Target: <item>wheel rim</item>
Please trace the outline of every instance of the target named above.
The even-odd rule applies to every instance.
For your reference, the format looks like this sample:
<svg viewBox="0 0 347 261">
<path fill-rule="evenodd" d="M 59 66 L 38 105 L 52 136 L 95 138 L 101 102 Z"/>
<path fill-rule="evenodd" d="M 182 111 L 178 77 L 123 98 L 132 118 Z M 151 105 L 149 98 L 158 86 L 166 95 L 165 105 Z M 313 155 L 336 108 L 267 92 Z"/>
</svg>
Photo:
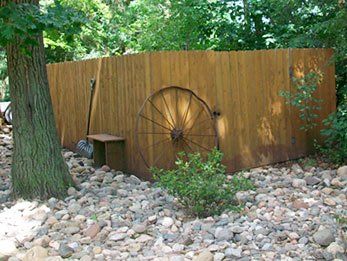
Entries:
<svg viewBox="0 0 347 261">
<path fill-rule="evenodd" d="M 135 139 L 138 151 L 146 166 L 149 167 L 153 166 L 161 168 L 169 168 L 173 167 L 178 152 L 183 151 L 189 153 L 199 152 L 200 154 L 205 155 L 215 147 L 218 147 L 218 137 L 213 114 L 207 104 L 192 91 L 181 87 L 171 86 L 162 89 L 152 94 L 145 100 L 138 113 L 136 122 Z"/>
</svg>

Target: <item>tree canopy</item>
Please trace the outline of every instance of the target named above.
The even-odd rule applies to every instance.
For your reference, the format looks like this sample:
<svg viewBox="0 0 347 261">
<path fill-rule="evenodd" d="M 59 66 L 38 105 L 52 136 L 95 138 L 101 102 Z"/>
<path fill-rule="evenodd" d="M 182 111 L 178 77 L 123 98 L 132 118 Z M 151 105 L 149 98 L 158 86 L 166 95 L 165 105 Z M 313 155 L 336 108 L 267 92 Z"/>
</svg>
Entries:
<svg viewBox="0 0 347 261">
<path fill-rule="evenodd" d="M 244 50 L 297 47 L 334 47 L 336 54 L 339 101 L 346 99 L 346 76 L 347 72 L 346 57 L 347 50 L 346 43 L 347 28 L 346 24 L 347 16 L 345 1 L 341 0 L 305 0 L 301 1 L 293 0 L 178 0 L 121 0 L 117 1 L 105 0 L 40 0 L 41 9 L 45 10 L 44 15 L 37 16 L 34 11 L 31 19 L 38 20 L 34 29 L 31 24 L 24 23 L 25 18 L 18 16 L 11 19 L 19 19 L 15 27 L 8 27 L 1 31 L 1 38 L 11 38 L 11 32 L 18 31 L 22 32 L 24 37 L 34 30 L 44 29 L 44 39 L 47 62 L 56 62 L 83 59 L 102 56 L 158 50 Z M 63 12 L 64 8 L 75 10 L 72 12 Z M 80 29 L 79 33 L 74 35 L 76 28 Z M 4 74 L 0 72 L 0 77 L 4 80 Z M 29 36 L 25 41 L 31 41 Z M 5 71 L 0 64 L 0 70 Z M 58 26 L 61 30 L 55 30 Z"/>
</svg>

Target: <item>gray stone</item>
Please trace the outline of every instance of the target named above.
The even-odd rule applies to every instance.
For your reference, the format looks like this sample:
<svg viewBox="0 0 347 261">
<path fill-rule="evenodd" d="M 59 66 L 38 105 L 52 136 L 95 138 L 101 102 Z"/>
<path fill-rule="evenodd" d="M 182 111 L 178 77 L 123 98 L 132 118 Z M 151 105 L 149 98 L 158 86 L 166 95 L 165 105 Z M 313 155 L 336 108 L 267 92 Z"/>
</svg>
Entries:
<svg viewBox="0 0 347 261">
<path fill-rule="evenodd" d="M 76 189 L 74 187 L 70 187 L 69 189 L 68 187 L 67 194 L 70 196 L 75 196 L 77 193 Z"/>
<path fill-rule="evenodd" d="M 303 173 L 303 169 L 297 164 L 293 164 L 292 167 L 292 171 L 296 174 L 298 174 Z"/>
<path fill-rule="evenodd" d="M 50 208 L 54 209 L 55 208 L 58 201 L 58 199 L 57 199 L 53 197 L 49 199 L 48 202 Z"/>
<path fill-rule="evenodd" d="M 226 254 L 218 252 L 214 254 L 214 261 L 222 261 L 224 259 L 225 255 Z"/>
<path fill-rule="evenodd" d="M 293 187 L 297 188 L 301 188 L 306 186 L 306 181 L 302 179 L 293 179 L 292 184 Z"/>
<path fill-rule="evenodd" d="M 265 243 L 262 247 L 261 249 L 264 251 L 267 251 L 272 249 L 272 244 L 270 243 Z"/>
<path fill-rule="evenodd" d="M 270 230 L 263 228 L 258 228 L 260 229 L 256 229 L 254 233 L 256 234 L 254 235 L 261 235 L 259 234 L 266 236 L 270 233 Z"/>
<path fill-rule="evenodd" d="M 81 205 L 78 204 L 78 203 L 74 203 L 68 206 L 68 210 L 70 213 L 77 214 L 81 209 Z"/>
<path fill-rule="evenodd" d="M 221 241 L 225 240 L 228 241 L 232 239 L 234 235 L 233 234 L 232 232 L 225 228 L 221 227 L 217 227 L 215 231 L 214 235 L 217 241 Z"/>
<path fill-rule="evenodd" d="M 81 261 L 92 261 L 93 259 L 91 256 L 87 255 L 83 256 L 80 260 Z"/>
<path fill-rule="evenodd" d="M 118 241 L 122 240 L 127 237 L 127 234 L 125 233 L 113 233 L 115 234 L 110 234 L 109 239 L 109 240 L 114 241 Z"/>
<path fill-rule="evenodd" d="M 79 232 L 80 230 L 80 228 L 75 226 L 70 226 L 72 227 L 68 227 L 64 229 L 64 233 L 69 234 L 75 234 Z"/>
<path fill-rule="evenodd" d="M 142 224 L 136 224 L 131 228 L 137 233 L 143 233 L 145 232 L 147 228 L 146 225 Z"/>
<path fill-rule="evenodd" d="M 224 253 L 226 257 L 238 257 L 238 258 L 242 257 L 242 250 L 239 248 L 227 248 Z"/>
<path fill-rule="evenodd" d="M 132 174 L 129 178 L 129 181 L 134 184 L 137 185 L 139 185 L 142 181 L 137 177 L 133 175 Z"/>
<path fill-rule="evenodd" d="M 311 186 L 319 184 L 321 181 L 319 178 L 312 176 L 308 176 L 310 177 L 306 177 L 305 180 L 307 185 Z"/>
<path fill-rule="evenodd" d="M 67 258 L 71 256 L 74 252 L 73 248 L 70 247 L 63 243 L 61 243 L 58 250 L 59 255 L 63 257 L 63 258 Z"/>
<path fill-rule="evenodd" d="M 126 190 L 122 189 L 118 189 L 117 191 L 117 195 L 121 197 L 127 197 L 128 196 L 128 192 Z"/>
<path fill-rule="evenodd" d="M 185 261 L 184 256 L 180 255 L 177 255 L 170 257 L 170 261 L 184 261 L 184 259 Z"/>
<path fill-rule="evenodd" d="M 328 179 L 330 181 L 332 178 L 331 174 L 331 170 L 326 170 L 324 171 L 323 171 L 319 173 L 321 176 L 321 177 L 323 180 Z"/>
<path fill-rule="evenodd" d="M 315 234 L 314 232 L 313 238 L 316 243 L 322 246 L 328 246 L 333 242 L 335 241 L 335 237 L 333 231 L 330 229 L 321 229 L 323 230 L 318 230 Z"/>
<path fill-rule="evenodd" d="M 244 228 L 239 226 L 234 226 L 229 229 L 234 233 L 239 234 L 243 232 L 244 230 Z"/>
<path fill-rule="evenodd" d="M 301 244 L 306 245 L 308 242 L 309 241 L 307 237 L 303 237 L 299 239 L 298 243 Z"/>
</svg>

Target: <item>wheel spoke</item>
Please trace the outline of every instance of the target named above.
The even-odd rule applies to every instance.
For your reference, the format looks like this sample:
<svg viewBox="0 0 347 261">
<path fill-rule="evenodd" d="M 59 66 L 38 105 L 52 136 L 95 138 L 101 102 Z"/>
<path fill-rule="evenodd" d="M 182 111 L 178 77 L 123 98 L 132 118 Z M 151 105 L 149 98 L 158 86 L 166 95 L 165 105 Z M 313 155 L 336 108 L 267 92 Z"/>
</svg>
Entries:
<svg viewBox="0 0 347 261">
<path fill-rule="evenodd" d="M 178 108 L 178 91 L 176 88 L 175 92 L 176 90 L 176 110 L 177 124 L 179 122 L 179 118 L 178 115 L 179 117 Z M 178 124 L 177 127 L 179 127 Z"/>
<path fill-rule="evenodd" d="M 205 136 L 203 137 L 207 136 L 205 137 L 212 136 L 214 137 L 216 135 L 212 134 L 189 134 L 189 133 L 184 136 Z M 210 128 L 210 125 L 209 128 L 206 129 L 206 130 Z"/>
<path fill-rule="evenodd" d="M 174 125 L 176 125 L 170 110 L 168 105 L 167 104 L 166 100 L 162 92 L 160 92 L 162 98 L 168 111 L 172 121 Z"/>
<path fill-rule="evenodd" d="M 143 148 L 143 149 L 147 149 L 154 146 L 158 145 L 162 143 L 165 143 L 172 140 L 170 138 L 166 138 L 164 139 L 159 141 L 154 143 L 155 144 L 152 144 Z"/>
<path fill-rule="evenodd" d="M 183 139 L 182 140 L 187 146 L 191 151 L 193 154 L 194 152 L 190 145 Z"/>
<path fill-rule="evenodd" d="M 138 132 L 138 134 L 163 134 L 161 135 L 167 134 L 171 134 L 168 132 L 161 132 L 163 133 L 159 132 Z"/>
<path fill-rule="evenodd" d="M 173 129 L 174 127 L 169 121 L 163 114 L 154 104 L 150 99 L 148 100 L 150 103 L 156 110 L 168 123 Z"/>
<path fill-rule="evenodd" d="M 140 116 L 149 121 L 150 121 L 155 124 L 161 127 L 170 131 L 172 131 L 170 129 L 158 123 L 153 120 L 142 114 L 140 114 Z"/>
<path fill-rule="evenodd" d="M 184 118 L 183 118 L 181 127 L 183 130 L 184 126 L 186 119 L 190 106 L 192 98 L 192 93 L 190 93 L 190 96 L 188 105 L 184 114 Z"/>
<path fill-rule="evenodd" d="M 209 117 L 208 119 L 206 119 L 196 124 L 192 125 L 192 127 L 191 128 L 187 130 L 186 135 L 190 134 L 190 131 L 195 127 L 199 126 L 204 123 L 211 120 Z M 208 129 L 212 126 L 207 126 L 209 127 L 205 129 Z"/>
<path fill-rule="evenodd" d="M 201 148 L 206 149 L 204 150 L 209 151 L 211 150 L 207 148 L 189 139 L 185 138 L 183 138 L 183 139 L 192 143 Z"/>
<path fill-rule="evenodd" d="M 156 166 L 155 165 L 158 161 L 165 153 L 164 153 L 166 149 L 164 146 L 164 149 L 160 152 L 158 156 L 154 161 L 152 165 L 152 166 Z"/>
<path fill-rule="evenodd" d="M 204 110 L 204 108 L 199 109 L 201 110 L 195 115 L 197 115 L 193 122 L 192 126 L 194 126 L 194 125 L 196 121 L 200 116 L 201 114 Z M 194 117 L 190 118 L 186 124 L 188 125 L 188 124 L 193 118 Z"/>
</svg>

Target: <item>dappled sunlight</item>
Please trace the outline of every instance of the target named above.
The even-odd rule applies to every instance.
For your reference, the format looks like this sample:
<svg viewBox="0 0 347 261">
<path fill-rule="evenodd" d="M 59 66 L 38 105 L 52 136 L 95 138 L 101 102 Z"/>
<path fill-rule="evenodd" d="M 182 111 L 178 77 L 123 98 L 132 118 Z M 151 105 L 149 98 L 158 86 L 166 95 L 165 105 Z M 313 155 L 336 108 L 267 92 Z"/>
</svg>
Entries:
<svg viewBox="0 0 347 261">
<path fill-rule="evenodd" d="M 48 207 L 44 205 L 39 206 L 38 202 L 34 201 L 26 201 L 20 200 L 16 202 L 9 208 L 5 208 L 1 210 L 0 215 L 0 242 L 6 241 L 8 243 L 14 243 L 23 244 L 30 241 L 37 235 L 38 231 L 47 218 L 47 214 L 51 211 Z"/>
<path fill-rule="evenodd" d="M 270 144 L 274 144 L 275 140 L 275 138 L 272 130 L 271 125 L 269 121 L 266 117 L 262 117 L 260 120 L 260 123 L 257 129 L 258 137 L 260 138 L 261 142 L 261 144 L 267 145 Z"/>
<path fill-rule="evenodd" d="M 272 103 L 271 108 L 271 115 L 273 116 L 277 116 L 281 115 L 281 114 L 283 110 L 283 102 L 279 101 L 276 101 Z"/>
<path fill-rule="evenodd" d="M 226 116 L 224 114 L 223 116 L 219 116 L 216 122 L 218 133 L 218 137 L 222 140 L 224 140 L 226 137 L 226 133 L 228 133 L 228 120 Z"/>
</svg>

